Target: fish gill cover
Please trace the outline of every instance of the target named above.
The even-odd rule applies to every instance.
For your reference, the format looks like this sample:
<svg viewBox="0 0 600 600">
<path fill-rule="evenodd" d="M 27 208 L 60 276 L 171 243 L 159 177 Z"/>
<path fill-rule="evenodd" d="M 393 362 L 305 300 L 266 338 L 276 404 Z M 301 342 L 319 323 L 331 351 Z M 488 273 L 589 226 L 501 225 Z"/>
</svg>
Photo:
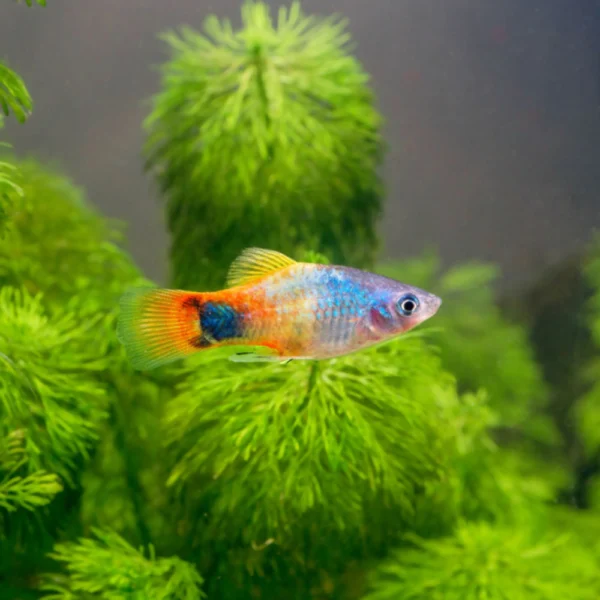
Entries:
<svg viewBox="0 0 600 600">
<path fill-rule="evenodd" d="M 173 54 L 148 119 L 146 153 L 163 191 L 171 240 L 171 280 L 192 289 L 223 286 L 230 261 L 247 245 L 272 246 L 299 260 L 366 266 L 441 295 L 445 307 L 435 319 L 389 345 L 325 362 L 278 365 L 230 364 L 214 352 L 148 373 L 133 371 L 116 336 L 119 297 L 130 286 L 151 285 L 122 248 L 121 228 L 94 212 L 81 189 L 57 168 L 7 153 L 2 157 L 0 184 L 9 199 L 0 250 L 0 598 L 196 600 L 200 598 L 337 599 L 404 600 L 499 598 L 549 600 L 597 598 L 600 593 L 600 495 L 598 351 L 594 344 L 573 377 L 592 382 L 559 405 L 531 342 L 531 323 L 509 320 L 491 291 L 496 272 L 492 265 L 464 264 L 444 273 L 433 253 L 411 257 L 399 264 L 378 264 L 376 222 L 383 201 L 377 172 L 383 145 L 367 75 L 351 54 L 343 22 L 304 16 L 296 2 L 274 18 L 263 3 L 245 3 L 239 31 L 211 16 L 206 23 L 207 36 L 188 29 L 165 36 Z M 593 246 L 583 275 L 593 293 L 583 327 L 600 343 L 600 252 Z M 31 106 L 24 85 L 12 71 L 0 71 L 6 106 Z M 561 424 L 564 412 L 576 416 L 568 432 Z"/>
</svg>

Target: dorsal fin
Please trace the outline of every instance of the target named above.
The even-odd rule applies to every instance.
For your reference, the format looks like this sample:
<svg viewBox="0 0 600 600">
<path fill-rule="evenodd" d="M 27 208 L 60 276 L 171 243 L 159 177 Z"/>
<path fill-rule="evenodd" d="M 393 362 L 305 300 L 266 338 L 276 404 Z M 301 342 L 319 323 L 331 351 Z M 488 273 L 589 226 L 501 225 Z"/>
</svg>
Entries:
<svg viewBox="0 0 600 600">
<path fill-rule="evenodd" d="M 227 287 L 233 287 L 247 284 L 254 280 L 275 272 L 292 265 L 297 262 L 282 253 L 276 251 L 258 248 L 247 248 L 234 260 L 230 267 L 227 278 Z"/>
</svg>

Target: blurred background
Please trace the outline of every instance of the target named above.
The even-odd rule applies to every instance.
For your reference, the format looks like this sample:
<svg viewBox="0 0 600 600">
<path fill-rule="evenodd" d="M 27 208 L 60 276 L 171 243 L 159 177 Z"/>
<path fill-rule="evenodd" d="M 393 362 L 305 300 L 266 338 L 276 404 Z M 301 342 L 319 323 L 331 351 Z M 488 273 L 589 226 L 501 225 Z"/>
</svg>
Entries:
<svg viewBox="0 0 600 600">
<path fill-rule="evenodd" d="M 379 108 L 387 122 L 383 132 L 389 147 L 384 168 L 387 197 L 381 226 L 384 239 L 383 258 L 402 258 L 419 253 L 427 246 L 437 247 L 447 264 L 470 259 L 496 262 L 504 272 L 500 283 L 506 290 L 538 278 L 545 269 L 583 248 L 600 222 L 600 0 L 372 0 L 305 0 L 301 3 L 306 14 L 328 15 L 337 12 L 348 18 L 357 56 L 371 76 Z M 35 101 L 34 112 L 26 127 L 8 119 L 6 135 L 19 154 L 28 153 L 57 164 L 86 190 L 92 202 L 107 216 L 126 220 L 131 253 L 148 276 L 162 283 L 166 277 L 167 240 L 157 190 L 143 170 L 141 124 L 150 107 L 142 101 L 159 90 L 157 66 L 167 58 L 166 47 L 157 34 L 184 24 L 199 30 L 209 13 L 239 24 L 241 0 L 103 1 L 48 0 L 52 10 L 25 10 L 11 1 L 0 23 L 3 59 L 23 77 Z"/>
</svg>

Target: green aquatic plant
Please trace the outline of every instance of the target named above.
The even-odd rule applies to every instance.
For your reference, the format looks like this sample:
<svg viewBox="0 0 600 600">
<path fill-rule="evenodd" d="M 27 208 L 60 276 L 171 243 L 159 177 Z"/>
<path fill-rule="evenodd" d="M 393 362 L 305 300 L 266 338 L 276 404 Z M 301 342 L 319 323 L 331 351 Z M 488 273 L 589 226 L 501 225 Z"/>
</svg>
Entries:
<svg viewBox="0 0 600 600">
<path fill-rule="evenodd" d="M 109 396 L 99 377 L 106 364 L 98 347 L 90 344 L 89 328 L 94 326 L 93 320 L 82 321 L 76 313 L 68 311 L 57 317 L 45 307 L 43 294 L 33 295 L 21 288 L 4 285 L 0 290 L 0 313 L 2 320 L 0 331 L 0 438 L 4 451 L 0 453 L 0 506 L 0 574 L 19 576 L 31 566 L 21 562 L 26 555 L 35 563 L 51 545 L 57 528 L 67 526 L 64 509 L 77 494 L 80 473 L 96 442 L 103 421 L 108 417 Z"/>
<path fill-rule="evenodd" d="M 21 123 L 25 122 L 32 110 L 33 106 L 32 99 L 22 78 L 7 66 L 4 62 L 0 61 L 0 107 L 3 111 L 0 115 L 0 131 L 3 127 L 5 116 L 13 115 Z M 14 196 L 22 196 L 23 192 L 20 183 L 20 175 L 14 166 L 4 160 L 0 160 L 0 234 L 3 233 L 8 208 Z M 10 149 L 10 145 L 5 142 L 0 142 L 0 147 Z M 38 4 L 45 6 L 45 0 L 37 0 Z M 31 6 L 31 0 L 26 0 L 28 5 Z"/>
<path fill-rule="evenodd" d="M 376 171 L 383 152 L 379 132 L 381 118 L 373 107 L 373 95 L 368 85 L 369 76 L 347 49 L 350 40 L 343 21 L 304 16 L 297 1 L 280 10 L 276 20 L 263 2 L 245 2 L 242 11 L 243 27 L 236 32 L 228 21 L 210 17 L 205 22 L 206 36 L 187 28 L 163 36 L 174 56 L 162 67 L 163 87 L 153 99 L 153 108 L 145 123 L 147 134 L 145 153 L 165 196 L 167 221 L 172 237 L 170 253 L 172 286 L 181 288 L 202 289 L 222 285 L 228 264 L 247 246 L 271 247 L 287 253 L 311 249 L 325 253 L 332 261 L 363 266 L 372 263 L 378 244 L 374 225 L 381 208 L 380 185 Z"/>
<path fill-rule="evenodd" d="M 434 357 L 427 354 L 418 339 L 377 351 L 361 353 L 322 364 L 315 363 L 241 368 L 215 357 L 192 366 L 166 411 L 167 441 L 175 460 L 168 484 L 183 488 L 188 499 L 199 493 L 199 501 L 213 497 L 209 522 L 202 525 L 205 535 L 224 539 L 241 537 L 246 545 L 275 536 L 280 544 L 286 544 L 292 524 L 308 515 L 315 526 L 331 529 L 363 529 L 368 521 L 364 503 L 379 497 L 384 503 L 395 507 L 399 519 L 412 513 L 416 488 L 437 480 L 442 461 L 441 451 L 430 443 L 443 421 L 432 416 L 436 410 L 436 391 L 429 386 L 432 378 L 445 379 Z M 201 368 L 205 376 L 193 376 Z"/>
<path fill-rule="evenodd" d="M 48 504 L 63 488 L 60 478 L 56 475 L 40 469 L 28 474 L 17 474 L 28 464 L 27 455 L 24 446 L 24 430 L 14 430 L 9 433 L 4 433 L 2 439 L 2 446 L 0 450 L 0 467 L 3 475 L 0 484 L 0 508 L 10 513 L 22 508 L 29 510 Z"/>
<path fill-rule="evenodd" d="M 453 536 L 434 540 L 425 540 L 407 535 L 406 547 L 397 550 L 375 570 L 371 584 L 371 591 L 364 596 L 364 600 L 476 600 L 484 598 L 491 600 L 561 600 L 568 598 L 575 600 L 594 600 L 600 593 L 600 578 L 598 574 L 598 561 L 575 541 L 569 540 L 567 536 L 538 536 L 524 528 L 518 530 L 492 527 L 488 524 L 465 524 L 459 526 Z"/>
<path fill-rule="evenodd" d="M 5 116 L 8 116 L 12 113 L 19 122 L 23 123 L 32 111 L 32 99 L 21 77 L 5 64 L 0 62 L 0 105 Z"/>
<path fill-rule="evenodd" d="M 379 265 L 378 272 L 430 290 L 444 298 L 444 309 L 431 321 L 424 324 L 424 329 L 436 329 L 435 344 L 440 347 L 443 363 L 456 377 L 463 390 L 475 391 L 484 387 L 505 425 L 522 424 L 529 420 L 546 395 L 546 385 L 530 344 L 526 328 L 520 324 L 510 322 L 502 313 L 496 303 L 493 286 L 498 277 L 498 270 L 494 265 L 477 263 L 461 264 L 442 272 L 439 258 L 433 252 L 423 256 L 400 262 Z"/>
<path fill-rule="evenodd" d="M 94 325 L 93 321 L 81 321 L 76 313 L 68 313 L 52 320 L 44 309 L 41 296 L 34 297 L 18 289 L 5 286 L 0 289 L 0 312 L 3 321 L 0 336 L 0 354 L 2 358 L 0 388 L 0 396 L 2 405 L 0 425 L 3 437 L 17 431 L 22 431 L 29 470 L 33 472 L 43 469 L 56 473 L 64 480 L 72 482 L 72 471 L 78 458 L 88 454 L 91 444 L 96 438 L 98 426 L 106 415 L 106 392 L 99 384 L 96 374 L 106 367 L 97 348 L 89 346 L 86 330 Z M 65 347 L 70 348 L 70 353 L 65 353 Z"/>
<path fill-rule="evenodd" d="M 9 155 L 6 162 L 21 174 L 23 195 L 15 201 L 8 220 L 9 230 L 0 242 L 0 285 L 24 286 L 31 294 L 44 293 L 46 302 L 55 307 L 63 309 L 66 303 L 79 303 L 82 310 L 98 313 L 115 309 L 124 285 L 141 285 L 147 283 L 131 259 L 119 245 L 123 240 L 123 233 L 115 222 L 99 216 L 89 205 L 82 190 L 56 169 L 31 159 L 21 160 Z M 85 302 L 78 302 L 83 292 L 89 293 Z"/>
<path fill-rule="evenodd" d="M 4 114 L 0 114 L 0 131 L 4 126 L 4 117 L 13 114 L 18 121 L 22 123 L 26 120 L 32 109 L 32 100 L 22 78 L 0 61 L 0 106 Z M 14 165 L 2 159 L 0 163 L 0 233 L 2 233 L 5 226 L 8 208 L 14 196 L 23 196 L 23 191 L 20 184 L 21 175 Z M 0 148 L 10 149 L 10 145 L 5 142 L 0 142 Z"/>
<path fill-rule="evenodd" d="M 49 600 L 71 600 L 75 598 L 97 598 L 105 600 L 128 600 L 132 598 L 164 600 L 200 600 L 206 596 L 201 590 L 203 579 L 191 565 L 176 557 L 168 558 L 157 558 L 152 545 L 145 551 L 132 547 L 126 540 L 111 531 L 93 530 L 94 539 L 81 539 L 76 542 L 59 543 L 52 554 L 53 558 L 66 565 L 68 576 L 55 575 L 48 577 L 42 586 L 42 591 L 49 592 L 44 596 Z"/>
<path fill-rule="evenodd" d="M 90 207 L 82 191 L 62 174 L 33 160 L 18 160 L 11 156 L 7 159 L 23 176 L 24 195 L 14 200 L 9 216 L 9 227 L 0 244 L 0 440 L 17 440 L 0 449 L 0 514 L 0 522 L 4 528 L 0 540 L 0 576 L 11 580 L 28 579 L 33 565 L 44 565 L 44 554 L 65 528 L 77 532 L 101 521 L 125 532 L 132 539 L 148 544 L 148 526 L 157 532 L 169 518 L 164 514 L 152 514 L 145 525 L 140 488 L 147 484 L 147 497 L 156 501 L 155 480 L 137 482 L 147 473 L 155 473 L 152 445 L 143 446 L 147 463 L 138 469 L 139 440 L 159 416 L 151 411 L 159 405 L 164 376 L 148 377 L 132 373 L 115 335 L 118 298 L 127 286 L 147 284 L 129 256 L 117 245 L 122 233 Z M 32 508 L 37 513 L 31 523 Z"/>
<path fill-rule="evenodd" d="M 295 598 L 294 589 L 321 588 L 323 576 L 333 586 L 348 562 L 380 554 L 408 530 L 432 536 L 451 531 L 461 517 L 517 523 L 540 501 L 541 493 L 527 489 L 515 470 L 498 468 L 495 446 L 485 430 L 493 419 L 484 396 L 457 396 L 451 377 L 441 370 L 437 359 L 417 336 L 380 348 L 320 364 L 234 368 L 217 356 L 191 361 L 186 378 L 165 411 L 166 445 L 172 467 L 168 483 L 181 506 L 180 533 L 194 545 L 187 551 L 200 556 L 200 572 L 213 574 L 207 582 L 209 596 L 230 593 L 242 598 L 255 575 L 264 577 L 265 594 Z"/>
<path fill-rule="evenodd" d="M 23 192 L 22 188 L 19 184 L 20 174 L 12 164 L 4 160 L 0 160 L 0 236 L 4 233 L 8 212 L 14 196 L 22 196 Z M 10 145 L 6 143 L 0 143 L 0 147 L 9 149 Z M 0 129 L 2 126 L 2 122 L 0 117 Z"/>
<path fill-rule="evenodd" d="M 422 329 L 439 349 L 443 366 L 456 376 L 460 391 L 476 391 L 484 388 L 496 417 L 493 427 L 497 436 L 503 440 L 501 457 L 519 468 L 523 477 L 542 485 L 546 494 L 560 495 L 558 490 L 569 485 L 571 467 L 556 419 L 552 412 L 550 389 L 534 350 L 527 325 L 508 317 L 498 305 L 493 288 L 499 274 L 495 265 L 473 262 L 442 269 L 440 258 L 432 251 L 420 257 L 379 265 L 378 272 L 401 279 L 434 292 L 443 298 L 444 304 L 436 318 L 423 324 Z"/>
</svg>

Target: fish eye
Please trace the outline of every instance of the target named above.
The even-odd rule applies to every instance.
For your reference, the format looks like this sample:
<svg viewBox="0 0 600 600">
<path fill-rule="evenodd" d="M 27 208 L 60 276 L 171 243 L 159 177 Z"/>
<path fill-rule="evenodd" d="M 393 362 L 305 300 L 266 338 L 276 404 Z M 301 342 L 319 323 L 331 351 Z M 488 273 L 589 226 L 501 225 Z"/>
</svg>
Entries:
<svg viewBox="0 0 600 600">
<path fill-rule="evenodd" d="M 419 301 L 417 297 L 412 294 L 405 295 L 398 301 L 397 306 L 400 313 L 404 316 L 410 316 L 415 313 L 419 305 Z"/>
</svg>

